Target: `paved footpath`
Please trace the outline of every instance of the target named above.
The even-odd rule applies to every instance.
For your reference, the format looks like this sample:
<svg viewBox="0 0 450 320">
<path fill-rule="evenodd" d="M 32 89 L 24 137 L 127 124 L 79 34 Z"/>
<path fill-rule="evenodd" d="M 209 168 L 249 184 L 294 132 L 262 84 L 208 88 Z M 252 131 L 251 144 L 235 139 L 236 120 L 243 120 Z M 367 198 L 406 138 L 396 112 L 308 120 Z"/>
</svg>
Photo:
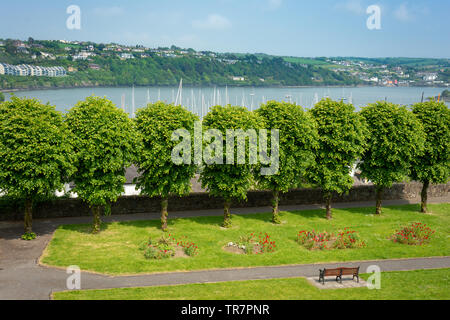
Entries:
<svg viewBox="0 0 450 320">
<path fill-rule="evenodd" d="M 40 236 L 34 241 L 28 242 L 20 240 L 20 236 L 23 231 L 21 223 L 11 222 L 0 222 L 0 300 L 7 300 L 11 299 L 20 300 L 46 300 L 50 298 L 52 292 L 66 290 L 66 280 L 69 275 L 64 270 L 44 267 L 38 265 L 38 260 L 44 249 L 50 240 L 55 229 L 60 225 L 69 224 L 88 223 L 92 221 L 89 216 L 79 218 L 69 218 L 38 220 L 34 222 L 34 230 Z M 153 286 L 251 280 L 318 276 L 318 270 L 325 267 L 330 268 L 346 266 L 361 266 L 362 272 L 366 272 L 367 266 L 378 265 L 382 271 L 401 271 L 431 269 L 450 268 L 450 257 L 440 257 L 438 258 L 426 258 L 337 263 L 248 268 L 244 269 L 225 269 L 204 271 L 167 273 L 133 276 L 123 276 L 113 277 L 83 272 L 81 278 L 82 289 L 102 289 Z M 158 213 L 134 215 L 105 217 L 104 222 L 159 219 Z M 207 211 L 183 212 L 170 213 L 171 218 L 222 215 L 223 210 L 209 210 Z M 247 214 L 271 211 L 267 208 L 234 209 L 232 214 Z M 347 203 L 335 204 L 334 208 L 366 207 L 373 206 L 373 203 Z M 320 208 L 320 206 L 291 206 L 280 208 L 284 210 L 307 210 Z M 384 205 L 397 205 L 411 203 L 407 201 L 385 201 Z M 439 199 L 431 199 L 432 203 L 450 202 L 448 197 Z"/>
</svg>

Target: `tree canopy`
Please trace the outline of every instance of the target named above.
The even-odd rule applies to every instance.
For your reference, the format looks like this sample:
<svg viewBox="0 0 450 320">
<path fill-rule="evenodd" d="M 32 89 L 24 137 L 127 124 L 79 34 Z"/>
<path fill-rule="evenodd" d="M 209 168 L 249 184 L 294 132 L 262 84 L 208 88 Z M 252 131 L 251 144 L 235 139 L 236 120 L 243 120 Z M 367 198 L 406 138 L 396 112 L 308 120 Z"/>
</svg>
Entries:
<svg viewBox="0 0 450 320">
<path fill-rule="evenodd" d="M 411 178 L 424 184 L 422 195 L 422 212 L 427 212 L 427 191 L 430 183 L 447 183 L 450 175 L 450 111 L 445 104 L 434 101 L 424 102 L 413 105 L 412 110 L 421 123 L 423 127 L 425 135 L 425 145 L 423 155 L 414 158 L 411 173 Z"/>
<path fill-rule="evenodd" d="M 175 163 L 171 153 L 179 143 L 178 139 L 174 139 L 174 134 L 179 130 L 185 129 L 188 135 L 183 137 L 183 142 L 187 144 L 188 151 L 183 156 L 192 156 L 193 148 L 194 128 L 195 122 L 199 120 L 197 116 L 193 114 L 181 106 L 176 106 L 162 102 L 158 102 L 154 104 L 150 104 L 137 112 L 136 123 L 136 127 L 139 133 L 142 144 L 139 155 L 137 157 L 137 164 L 139 168 L 140 175 L 137 180 L 137 188 L 140 188 L 142 193 L 151 197 L 158 196 L 162 197 L 162 226 L 163 230 L 167 230 L 167 203 L 169 195 L 175 195 L 180 196 L 188 194 L 191 189 L 191 180 L 194 176 L 197 168 L 193 162 L 187 163 Z"/>
<path fill-rule="evenodd" d="M 254 129 L 264 128 L 264 121 L 255 113 L 251 112 L 244 107 L 230 106 L 214 106 L 203 120 L 204 140 L 204 165 L 201 175 L 201 179 L 202 187 L 209 191 L 211 195 L 221 197 L 225 200 L 224 213 L 224 227 L 231 227 L 230 205 L 233 199 L 243 200 L 247 199 L 247 193 L 254 184 L 253 174 L 253 170 L 257 163 L 251 164 L 249 148 L 245 146 L 245 154 L 240 158 L 237 149 L 238 145 L 249 141 L 249 136 L 237 143 L 233 143 L 233 146 L 227 144 L 227 130 L 241 130 L 244 132 Z M 232 160 L 231 156 L 227 157 L 227 151 L 233 151 L 234 155 Z M 245 164 L 239 164 L 240 160 L 244 160 Z"/>
<path fill-rule="evenodd" d="M 25 234 L 32 234 L 32 215 L 33 203 L 37 200 L 54 195 L 55 191 L 63 189 L 64 183 L 68 181 L 68 176 L 74 171 L 71 165 L 72 151 L 68 138 L 68 132 L 63 120 L 61 113 L 57 112 L 54 106 L 43 104 L 35 99 L 18 98 L 13 96 L 10 101 L 0 104 L 0 188 L 10 197 L 25 200 Z"/>
<path fill-rule="evenodd" d="M 113 202 L 124 192 L 125 176 L 125 169 L 132 164 L 135 156 L 135 149 L 137 145 L 137 135 L 132 122 L 124 111 L 118 108 L 108 99 L 91 96 L 80 102 L 68 112 L 65 119 L 71 132 L 71 142 L 74 148 L 76 173 L 72 176 L 75 186 L 73 190 L 82 199 L 91 206 L 94 214 L 94 233 L 100 232 L 100 213 L 103 208 Z"/>
<path fill-rule="evenodd" d="M 414 114 L 409 111 L 406 107 L 387 102 L 377 102 L 362 109 L 361 114 L 364 118 L 368 127 L 368 144 L 360 163 L 359 166 L 362 172 L 362 176 L 370 180 L 376 185 L 377 191 L 377 214 L 381 214 L 381 199 L 383 189 L 391 187 L 395 183 L 406 179 L 410 172 L 412 161 L 422 153 L 424 145 L 424 135 L 423 126 Z"/>
<path fill-rule="evenodd" d="M 323 99 L 310 110 L 311 113 L 317 124 L 318 132 L 319 136 L 318 141 L 318 148 L 316 152 L 316 161 L 310 172 L 310 181 L 323 189 L 327 204 L 327 215 L 328 219 L 332 219 L 331 206 L 331 199 L 333 193 L 341 194 L 346 192 L 352 187 L 354 182 L 350 174 L 353 167 L 364 151 L 365 143 L 365 138 L 367 131 L 363 121 L 358 113 L 356 113 L 353 105 L 344 103 L 343 101 L 338 102 L 330 99 Z"/>
<path fill-rule="evenodd" d="M 278 173 L 274 175 L 261 175 L 259 171 L 255 169 L 255 174 L 259 189 L 267 189 L 273 191 L 273 197 L 272 201 L 273 209 L 273 223 L 280 223 L 278 212 L 279 193 L 285 193 L 292 189 L 297 187 L 305 180 L 306 174 L 306 170 L 312 166 L 315 160 L 314 150 L 317 146 L 318 133 L 314 120 L 309 113 L 303 111 L 302 107 L 294 104 L 283 102 L 270 101 L 266 104 L 263 104 L 256 112 L 264 121 L 266 130 L 279 130 L 279 158 Z"/>
</svg>

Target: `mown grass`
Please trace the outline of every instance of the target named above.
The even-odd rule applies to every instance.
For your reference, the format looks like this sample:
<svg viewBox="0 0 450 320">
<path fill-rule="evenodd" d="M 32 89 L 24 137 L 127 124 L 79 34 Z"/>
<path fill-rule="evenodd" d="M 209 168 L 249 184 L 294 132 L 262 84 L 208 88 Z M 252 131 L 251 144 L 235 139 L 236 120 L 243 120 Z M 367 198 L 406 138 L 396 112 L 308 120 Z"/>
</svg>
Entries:
<svg viewBox="0 0 450 320">
<path fill-rule="evenodd" d="M 326 221 L 324 210 L 318 210 L 295 212 L 282 212 L 283 225 L 274 225 L 270 222 L 271 214 L 259 214 L 240 216 L 233 216 L 233 229 L 226 230 L 220 227 L 222 217 L 210 217 L 175 219 L 169 221 L 170 233 L 178 237 L 185 236 L 198 245 L 200 252 L 197 257 L 166 260 L 146 260 L 142 252 L 137 247 L 150 236 L 156 240 L 163 234 L 159 229 L 160 221 L 145 221 L 104 224 L 99 235 L 90 235 L 91 225 L 70 225 L 60 227 L 44 253 L 42 263 L 53 266 L 64 267 L 77 264 L 82 270 L 116 275 L 226 268 L 353 261 L 362 260 L 446 256 L 450 255 L 449 239 L 450 233 L 450 204 L 430 205 L 433 215 L 420 214 L 418 205 L 400 206 L 385 208 L 381 216 L 374 216 L 374 208 L 360 208 L 340 210 L 334 209 L 334 220 Z M 313 230 L 335 232 L 346 227 L 350 227 L 359 232 L 360 236 L 367 244 L 365 248 L 346 250 L 318 251 L 309 251 L 297 244 L 295 235 L 302 230 Z M 240 236 L 253 232 L 268 232 L 276 243 L 278 251 L 263 255 L 238 255 L 224 251 L 223 247 L 230 241 L 238 241 Z M 397 229 L 413 222 L 427 223 L 436 233 L 430 243 L 424 246 L 410 246 L 394 243 L 388 239 Z"/>
<path fill-rule="evenodd" d="M 311 285 L 303 278 L 231 282 L 208 284 L 200 284 L 139 288 L 77 291 L 54 293 L 54 300 L 446 300 L 450 299 L 450 268 L 449 269 L 435 270 L 382 273 L 380 290 L 370 290 L 365 287 L 359 288 L 328 290 L 321 290 Z M 363 275 L 363 279 L 367 279 L 369 275 Z"/>
</svg>

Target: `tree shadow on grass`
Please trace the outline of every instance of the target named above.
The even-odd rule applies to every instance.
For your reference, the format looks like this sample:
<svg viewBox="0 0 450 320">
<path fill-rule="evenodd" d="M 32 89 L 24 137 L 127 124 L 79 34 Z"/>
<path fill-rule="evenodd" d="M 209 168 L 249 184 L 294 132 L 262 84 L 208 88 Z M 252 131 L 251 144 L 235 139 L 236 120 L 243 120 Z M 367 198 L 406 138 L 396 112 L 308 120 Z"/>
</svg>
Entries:
<svg viewBox="0 0 450 320">
<path fill-rule="evenodd" d="M 93 227 L 92 223 L 88 224 L 87 223 L 83 224 L 73 224 L 61 225 L 55 230 L 63 230 L 86 235 L 96 235 L 91 231 L 93 231 Z M 122 223 L 114 222 L 102 222 L 101 225 L 100 232 L 96 234 L 101 235 L 103 231 L 104 232 L 110 230 L 111 226 L 114 225 L 120 224 Z"/>
<path fill-rule="evenodd" d="M 404 211 L 412 213 L 420 213 L 420 204 L 407 204 L 403 205 L 387 206 L 383 206 L 383 209 L 388 209 L 398 211 Z"/>
</svg>

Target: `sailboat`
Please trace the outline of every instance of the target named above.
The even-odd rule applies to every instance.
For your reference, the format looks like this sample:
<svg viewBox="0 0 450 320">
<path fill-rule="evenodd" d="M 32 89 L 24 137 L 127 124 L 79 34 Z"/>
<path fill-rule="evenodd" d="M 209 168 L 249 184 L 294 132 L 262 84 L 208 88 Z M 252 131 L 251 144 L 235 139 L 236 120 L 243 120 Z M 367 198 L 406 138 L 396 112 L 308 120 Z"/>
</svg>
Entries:
<svg viewBox="0 0 450 320">
<path fill-rule="evenodd" d="M 342 96 L 341 101 L 344 101 L 342 102 L 347 101 L 347 98 L 345 98 L 344 88 L 342 91 Z"/>
<path fill-rule="evenodd" d="M 250 110 L 253 111 L 254 107 L 254 98 L 255 94 L 253 93 L 250 94 L 251 98 L 251 105 Z"/>
<path fill-rule="evenodd" d="M 135 118 L 135 88 L 133 84 L 132 91 L 132 112 L 131 117 L 134 118 Z"/>
<path fill-rule="evenodd" d="M 225 93 L 225 97 L 226 95 L 225 100 L 225 104 L 228 105 L 229 105 L 229 99 L 228 92 L 228 88 L 226 85 Z"/>
<path fill-rule="evenodd" d="M 124 112 L 125 110 L 125 94 L 122 94 L 121 101 L 121 107 Z"/>
<path fill-rule="evenodd" d="M 319 102 L 319 98 L 318 93 L 315 93 L 314 100 L 314 104 L 317 104 Z"/>
<path fill-rule="evenodd" d="M 182 91 L 183 79 L 181 78 L 178 90 L 177 95 L 175 102 L 175 105 L 182 105 Z"/>
</svg>

